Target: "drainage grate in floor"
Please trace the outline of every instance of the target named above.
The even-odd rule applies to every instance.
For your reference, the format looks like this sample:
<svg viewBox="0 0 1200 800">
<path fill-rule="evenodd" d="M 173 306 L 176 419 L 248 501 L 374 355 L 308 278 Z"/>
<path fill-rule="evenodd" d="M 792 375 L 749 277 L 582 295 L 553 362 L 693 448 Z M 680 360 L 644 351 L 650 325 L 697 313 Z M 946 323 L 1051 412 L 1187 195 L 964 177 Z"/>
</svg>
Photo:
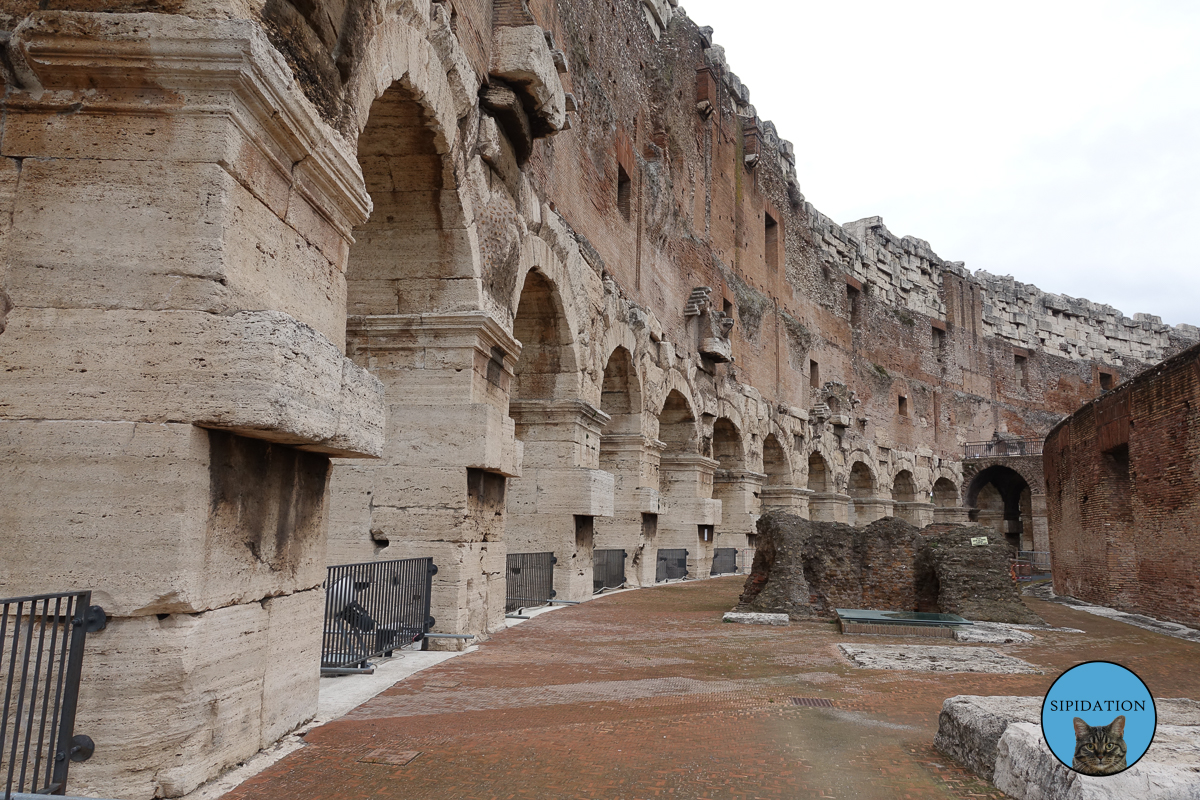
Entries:
<svg viewBox="0 0 1200 800">
<path fill-rule="evenodd" d="M 790 703 L 797 706 L 820 707 L 833 707 L 833 702 L 824 698 L 809 698 L 791 697 Z"/>
</svg>

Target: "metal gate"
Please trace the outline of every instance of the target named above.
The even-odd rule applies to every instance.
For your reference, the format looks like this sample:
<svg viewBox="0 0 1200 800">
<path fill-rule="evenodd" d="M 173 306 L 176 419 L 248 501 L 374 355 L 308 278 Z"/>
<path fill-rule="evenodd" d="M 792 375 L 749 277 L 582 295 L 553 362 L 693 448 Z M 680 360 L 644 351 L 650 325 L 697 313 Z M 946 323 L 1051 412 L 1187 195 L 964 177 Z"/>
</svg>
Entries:
<svg viewBox="0 0 1200 800">
<path fill-rule="evenodd" d="M 628 554 L 622 549 L 604 549 L 602 550 L 594 550 L 593 577 L 593 589 L 594 593 L 600 592 L 606 589 L 614 589 L 625 585 L 625 562 Z"/>
<path fill-rule="evenodd" d="M 506 613 L 513 612 L 520 608 L 533 607 L 547 604 L 557 594 L 553 588 L 553 572 L 557 559 L 551 551 L 540 553 L 508 553 L 507 558 L 506 581 Z"/>
<path fill-rule="evenodd" d="M 435 622 L 430 613 L 432 578 L 437 571 L 430 558 L 413 558 L 332 566 L 328 568 L 322 648 L 321 670 L 323 675 L 341 674 L 367 668 L 367 659 L 391 654 L 396 649 L 420 640 Z"/>
<path fill-rule="evenodd" d="M 737 548 L 715 548 L 710 575 L 722 575 L 738 572 L 738 552 Z"/>
<path fill-rule="evenodd" d="M 3 611 L 0 622 L 0 686 L 3 692 L 0 719 L 0 774 L 4 781 L 3 797 L 7 800 L 15 793 L 60 794 L 64 793 L 70 763 L 86 761 L 95 749 L 91 738 L 73 733 L 86 634 L 103 630 L 108 621 L 102 608 L 90 606 L 90 591 L 1 599 Z"/>
<path fill-rule="evenodd" d="M 686 578 L 688 573 L 687 561 L 688 551 L 684 549 L 659 549 L 657 553 L 656 582 Z"/>
</svg>

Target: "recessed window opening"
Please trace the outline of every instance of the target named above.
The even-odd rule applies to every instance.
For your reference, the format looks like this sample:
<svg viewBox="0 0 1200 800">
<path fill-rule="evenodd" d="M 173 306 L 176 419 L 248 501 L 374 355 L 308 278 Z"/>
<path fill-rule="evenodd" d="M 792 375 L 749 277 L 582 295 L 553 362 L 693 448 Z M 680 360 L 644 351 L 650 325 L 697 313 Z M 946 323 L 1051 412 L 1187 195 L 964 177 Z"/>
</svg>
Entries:
<svg viewBox="0 0 1200 800">
<path fill-rule="evenodd" d="M 940 361 L 945 344 L 945 332 L 936 327 L 932 327 L 932 347 L 935 354 Z"/>
<path fill-rule="evenodd" d="M 617 205 L 620 212 L 626 221 L 631 220 L 632 181 L 622 165 L 618 164 L 617 201 Z"/>
<path fill-rule="evenodd" d="M 778 271 L 779 261 L 779 256 L 778 252 L 779 244 L 779 226 L 776 220 L 772 218 L 770 214 L 764 213 L 765 223 L 765 258 L 768 268 L 774 271 Z"/>
<path fill-rule="evenodd" d="M 900 416 L 908 417 L 908 398 L 905 396 L 898 396 L 898 412 Z"/>
<path fill-rule="evenodd" d="M 1100 384 L 1102 391 L 1108 391 L 1112 390 L 1115 384 L 1115 378 L 1114 374 L 1106 372 L 1100 372 L 1099 377 Z"/>
<path fill-rule="evenodd" d="M 732 302 L 727 299 L 723 299 L 723 312 L 726 317 L 732 319 L 734 314 L 734 307 Z"/>
<path fill-rule="evenodd" d="M 809 364 L 810 376 L 810 387 L 814 389 L 819 389 L 821 385 L 819 374 L 819 366 L 817 362 L 813 360 L 810 360 Z"/>
<path fill-rule="evenodd" d="M 859 322 L 860 306 L 860 291 L 852 286 L 847 285 L 847 296 L 849 309 L 852 323 L 856 324 Z"/>
<path fill-rule="evenodd" d="M 1026 357 L 1018 355 L 1014 355 L 1014 365 L 1015 375 L 1018 380 L 1023 386 L 1026 380 Z"/>
</svg>

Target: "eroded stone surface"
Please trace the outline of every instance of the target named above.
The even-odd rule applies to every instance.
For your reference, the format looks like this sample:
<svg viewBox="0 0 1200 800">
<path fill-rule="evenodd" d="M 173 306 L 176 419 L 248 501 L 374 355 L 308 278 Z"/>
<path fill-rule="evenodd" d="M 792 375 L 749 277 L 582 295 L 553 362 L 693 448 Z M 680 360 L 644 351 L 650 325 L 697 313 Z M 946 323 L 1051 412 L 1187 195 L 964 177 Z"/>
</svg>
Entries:
<svg viewBox="0 0 1200 800">
<path fill-rule="evenodd" d="M 1002 674 L 1018 674 L 1022 673 L 1041 674 L 1042 670 L 1027 662 L 998 652 L 990 648 L 906 645 L 852 645 L 838 644 L 839 649 L 858 667 L 873 669 L 907 670 L 925 672 L 972 672 Z"/>
<path fill-rule="evenodd" d="M 728 612 L 723 615 L 723 622 L 762 625 L 785 626 L 790 625 L 790 619 L 787 614 L 753 613 Z"/>
</svg>

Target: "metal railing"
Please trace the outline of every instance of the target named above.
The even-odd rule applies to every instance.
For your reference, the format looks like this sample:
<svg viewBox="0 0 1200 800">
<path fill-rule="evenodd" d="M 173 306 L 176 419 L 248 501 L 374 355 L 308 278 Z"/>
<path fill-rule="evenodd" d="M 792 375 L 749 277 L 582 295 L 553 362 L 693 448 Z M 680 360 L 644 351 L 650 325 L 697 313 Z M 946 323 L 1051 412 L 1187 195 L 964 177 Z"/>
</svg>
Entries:
<svg viewBox="0 0 1200 800">
<path fill-rule="evenodd" d="M 0 599 L 3 611 L 0 622 L 0 685 L 3 691 L 0 718 L 0 774 L 4 781 L 3 797 L 7 800 L 15 793 L 63 794 L 71 762 L 85 762 L 95 750 L 93 741 L 85 735 L 75 735 L 74 728 L 86 633 L 103 630 L 108 621 L 102 608 L 90 605 L 91 591 Z"/>
<path fill-rule="evenodd" d="M 964 459 L 1018 456 L 1034 456 L 1043 454 L 1043 439 L 1038 437 L 1027 437 L 1022 439 L 1004 440 L 991 440 L 984 442 L 968 443 L 964 445 Z"/>
<path fill-rule="evenodd" d="M 626 581 L 625 573 L 626 551 L 622 549 L 599 549 L 593 551 L 594 555 L 593 566 L 593 592 L 598 593 L 608 589 L 615 589 L 625 585 Z"/>
<path fill-rule="evenodd" d="M 539 553 L 508 553 L 507 558 L 506 581 L 506 613 L 514 612 L 518 609 L 545 605 L 557 595 L 553 587 L 553 572 L 557 559 L 551 551 Z"/>
<path fill-rule="evenodd" d="M 738 552 L 737 548 L 715 548 L 710 575 L 721 575 L 734 573 L 738 572 Z"/>
<path fill-rule="evenodd" d="M 657 553 L 656 582 L 681 579 L 686 578 L 688 573 L 687 561 L 688 551 L 684 549 L 659 549 Z"/>
<path fill-rule="evenodd" d="M 368 660 L 380 656 L 390 656 L 395 649 L 421 640 L 434 623 L 430 613 L 432 578 L 437 571 L 430 558 L 413 558 L 332 566 L 328 568 L 321 665 L 322 676 L 365 671 L 369 669 Z"/>
<path fill-rule="evenodd" d="M 1051 571 L 1050 556 L 1049 552 L 1039 551 L 1018 551 L 1015 558 L 1011 559 L 1011 575 L 1018 580 L 1029 580 L 1050 575 Z"/>
</svg>

